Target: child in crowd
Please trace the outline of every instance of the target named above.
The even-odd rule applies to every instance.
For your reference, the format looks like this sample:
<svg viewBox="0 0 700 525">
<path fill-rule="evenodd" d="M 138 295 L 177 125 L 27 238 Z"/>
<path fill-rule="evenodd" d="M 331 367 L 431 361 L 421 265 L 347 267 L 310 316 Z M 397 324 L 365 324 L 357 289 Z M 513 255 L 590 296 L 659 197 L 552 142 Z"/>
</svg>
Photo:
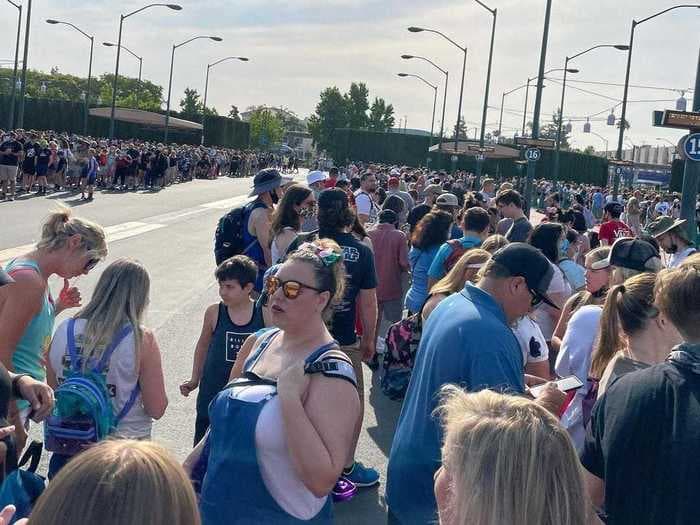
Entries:
<svg viewBox="0 0 700 525">
<path fill-rule="evenodd" d="M 261 307 L 252 300 L 251 295 L 257 276 L 257 266 L 253 260 L 243 255 L 236 255 L 226 260 L 216 269 L 215 276 L 219 285 L 220 303 L 209 306 L 205 313 L 202 330 L 196 346 L 191 378 L 180 385 L 180 393 L 186 397 L 194 390 L 198 388 L 194 444 L 197 444 L 203 437 L 209 425 L 208 406 L 217 393 L 227 384 L 230 372 L 239 350 L 248 336 L 263 328 L 265 324 Z"/>
</svg>

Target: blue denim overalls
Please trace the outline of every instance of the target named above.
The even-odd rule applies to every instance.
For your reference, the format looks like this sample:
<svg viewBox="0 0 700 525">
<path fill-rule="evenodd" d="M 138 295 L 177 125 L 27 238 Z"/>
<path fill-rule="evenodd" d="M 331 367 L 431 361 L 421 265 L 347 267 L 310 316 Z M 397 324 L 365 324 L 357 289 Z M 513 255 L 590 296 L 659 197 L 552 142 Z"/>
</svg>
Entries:
<svg viewBox="0 0 700 525">
<path fill-rule="evenodd" d="M 200 505 L 203 525 L 251 525 L 255 524 L 294 525 L 305 524 L 324 525 L 333 523 L 332 501 L 329 496 L 319 513 L 310 520 L 302 520 L 294 517 L 281 508 L 267 490 L 258 465 L 255 440 L 257 420 L 265 404 L 277 394 L 276 381 L 257 376 L 251 371 L 273 338 L 280 332 L 276 328 L 265 333 L 257 351 L 247 359 L 244 369 L 245 378 L 237 381 L 238 385 L 270 385 L 270 393 L 258 402 L 241 401 L 235 398 L 233 391 L 236 387 L 236 382 L 232 383 L 215 397 L 208 410 L 211 424 L 206 447 L 208 454 L 207 468 L 202 487 Z M 306 359 L 306 363 L 313 362 L 329 350 L 338 346 L 335 342 L 319 348 Z"/>
</svg>

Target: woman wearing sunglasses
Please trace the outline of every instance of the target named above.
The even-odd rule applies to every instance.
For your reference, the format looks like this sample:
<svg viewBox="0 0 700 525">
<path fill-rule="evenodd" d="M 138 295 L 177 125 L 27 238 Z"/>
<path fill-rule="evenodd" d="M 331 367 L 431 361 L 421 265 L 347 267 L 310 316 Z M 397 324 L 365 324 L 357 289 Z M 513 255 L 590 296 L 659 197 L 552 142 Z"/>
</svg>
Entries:
<svg viewBox="0 0 700 525">
<path fill-rule="evenodd" d="M 204 525 L 227 525 L 243 523 L 328 524 L 333 522 L 330 495 L 350 457 L 359 429 L 360 406 L 352 364 L 329 333 L 324 321 L 343 294 L 344 272 L 341 249 L 334 241 L 323 239 L 300 246 L 265 284 L 274 328 L 250 336 L 241 348 L 231 374 L 232 381 L 212 402 L 209 409 L 210 430 L 184 464 L 187 471 L 206 465 L 202 484 L 200 508 Z"/>
<path fill-rule="evenodd" d="M 86 274 L 108 253 L 104 231 L 100 226 L 84 219 L 73 217 L 69 208 L 60 208 L 50 214 L 43 224 L 41 237 L 34 250 L 9 262 L 5 270 L 15 281 L 7 299 L 12 306 L 0 327 L 0 359 L 5 367 L 16 373 L 29 375 L 38 381 L 45 381 L 46 373 L 42 357 L 49 348 L 55 317 L 65 309 L 80 306 L 81 298 L 78 289 L 69 285 L 69 279 Z M 26 439 L 25 428 L 32 413 L 28 403 L 19 400 L 16 407 L 10 407 L 10 422 L 15 425 L 18 450 L 22 449 Z M 63 287 L 56 302 L 51 296 L 48 281 L 53 274 L 63 278 Z"/>
</svg>

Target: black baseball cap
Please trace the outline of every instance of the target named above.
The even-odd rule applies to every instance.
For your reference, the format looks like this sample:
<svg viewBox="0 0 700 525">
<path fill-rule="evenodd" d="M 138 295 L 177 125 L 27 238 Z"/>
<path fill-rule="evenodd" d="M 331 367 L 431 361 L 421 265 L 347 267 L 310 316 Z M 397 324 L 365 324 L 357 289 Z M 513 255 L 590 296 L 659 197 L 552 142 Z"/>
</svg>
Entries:
<svg viewBox="0 0 700 525">
<path fill-rule="evenodd" d="M 610 265 L 634 270 L 642 272 L 654 270 L 646 266 L 649 260 L 660 257 L 659 253 L 652 244 L 644 240 L 632 238 L 621 238 L 616 240 L 612 246 L 608 259 Z"/>
<path fill-rule="evenodd" d="M 495 252 L 492 257 L 493 261 L 506 268 L 512 276 L 520 276 L 524 278 L 528 287 L 532 294 L 543 302 L 554 308 L 559 309 L 548 297 L 546 293 L 553 277 L 554 271 L 548 259 L 536 248 L 526 243 L 516 242 L 507 245 Z"/>
<path fill-rule="evenodd" d="M 349 201 L 347 193 L 343 190 L 338 188 L 330 188 L 322 191 L 319 195 L 317 201 L 318 208 L 323 209 L 343 209 L 349 207 Z"/>
</svg>

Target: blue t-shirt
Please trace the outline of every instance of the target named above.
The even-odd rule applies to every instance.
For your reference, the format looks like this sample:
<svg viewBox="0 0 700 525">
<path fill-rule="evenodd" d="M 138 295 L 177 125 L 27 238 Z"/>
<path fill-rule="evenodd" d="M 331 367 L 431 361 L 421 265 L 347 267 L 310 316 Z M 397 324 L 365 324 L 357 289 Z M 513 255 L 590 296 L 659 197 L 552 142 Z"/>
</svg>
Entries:
<svg viewBox="0 0 700 525">
<path fill-rule="evenodd" d="M 468 283 L 463 290 L 443 300 L 432 313 L 425 324 L 411 379 L 403 405 L 392 446 L 388 468 L 386 493 L 389 508 L 402 524 L 424 524 L 437 522 L 436 505 L 433 489 L 433 477 L 441 463 L 442 431 L 439 420 L 433 413 L 439 402 L 439 389 L 446 384 L 457 384 L 471 392 L 488 388 L 518 394 L 524 391 L 523 359 L 519 344 L 508 324 L 503 310 L 489 294 Z"/>
<path fill-rule="evenodd" d="M 434 258 L 436 255 L 440 246 L 436 245 L 426 250 L 422 250 L 412 247 L 409 252 L 408 256 L 412 271 L 412 283 L 406 295 L 405 302 L 405 307 L 412 312 L 418 312 L 423 306 L 429 295 L 428 282 L 428 271 Z"/>
<path fill-rule="evenodd" d="M 458 225 L 454 224 L 453 223 L 450 232 L 450 239 L 453 240 L 460 239 L 463 235 L 463 231 Z"/>
<path fill-rule="evenodd" d="M 428 274 L 429 277 L 438 280 L 445 276 L 447 272 L 445 270 L 445 261 L 448 259 L 452 252 L 452 248 L 448 243 L 444 243 L 439 249 L 430 267 Z M 467 236 L 459 239 L 464 249 L 468 249 L 480 246 L 482 241 L 479 237 Z"/>
<path fill-rule="evenodd" d="M 593 207 L 595 208 L 599 208 L 599 209 L 603 208 L 604 202 L 604 197 L 601 192 L 596 192 L 595 194 L 594 192 L 592 199 Z"/>
</svg>

